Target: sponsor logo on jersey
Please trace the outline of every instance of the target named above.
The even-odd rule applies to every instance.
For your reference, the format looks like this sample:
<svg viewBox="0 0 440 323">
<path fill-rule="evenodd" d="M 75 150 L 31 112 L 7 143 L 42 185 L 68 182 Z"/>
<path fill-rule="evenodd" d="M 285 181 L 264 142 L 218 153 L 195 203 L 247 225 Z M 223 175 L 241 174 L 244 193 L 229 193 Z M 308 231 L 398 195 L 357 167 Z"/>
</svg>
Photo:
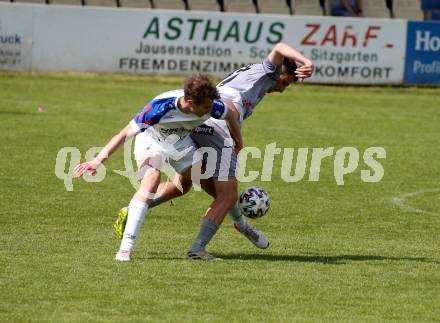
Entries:
<svg viewBox="0 0 440 323">
<path fill-rule="evenodd" d="M 193 132 L 195 134 L 209 135 L 213 135 L 214 133 L 214 128 L 206 125 L 202 125 L 194 129 Z"/>
<path fill-rule="evenodd" d="M 191 132 L 192 129 L 191 128 L 179 127 L 177 128 L 162 128 L 158 130 L 162 133 L 162 134 L 167 135 L 184 132 L 188 132 L 187 133 Z"/>
</svg>

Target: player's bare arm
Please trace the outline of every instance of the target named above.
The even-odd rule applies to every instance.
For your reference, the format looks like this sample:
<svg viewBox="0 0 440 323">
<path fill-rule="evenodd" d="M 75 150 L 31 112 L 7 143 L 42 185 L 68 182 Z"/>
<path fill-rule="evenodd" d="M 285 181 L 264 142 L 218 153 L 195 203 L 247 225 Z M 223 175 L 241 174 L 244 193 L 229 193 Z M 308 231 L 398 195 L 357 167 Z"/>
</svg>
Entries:
<svg viewBox="0 0 440 323">
<path fill-rule="evenodd" d="M 136 130 L 132 126 L 128 125 L 117 134 L 110 139 L 110 140 L 94 159 L 91 161 L 79 164 L 75 168 L 75 177 L 80 177 L 86 172 L 93 174 L 99 166 L 113 154 L 126 140 L 130 138 L 136 134 Z"/>
<path fill-rule="evenodd" d="M 268 57 L 269 60 L 277 65 L 281 65 L 283 61 L 284 57 L 290 58 L 302 64 L 302 66 L 296 69 L 295 74 L 297 78 L 302 79 L 311 77 L 314 67 L 312 61 L 308 59 L 297 50 L 294 48 L 284 43 L 277 43 L 269 54 Z"/>
<path fill-rule="evenodd" d="M 240 128 L 239 121 L 239 114 L 234 105 L 232 101 L 229 99 L 222 97 L 222 101 L 228 106 L 228 111 L 226 116 L 225 119 L 227 121 L 231 136 L 235 143 L 235 146 L 237 153 L 243 148 L 243 141 Z"/>
</svg>

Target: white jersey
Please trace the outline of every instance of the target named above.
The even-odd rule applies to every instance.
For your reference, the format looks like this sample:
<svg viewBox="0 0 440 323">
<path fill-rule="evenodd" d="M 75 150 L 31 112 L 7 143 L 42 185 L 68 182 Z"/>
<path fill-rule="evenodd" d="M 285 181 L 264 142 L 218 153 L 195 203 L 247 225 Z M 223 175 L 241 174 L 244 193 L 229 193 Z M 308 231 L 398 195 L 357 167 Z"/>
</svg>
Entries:
<svg viewBox="0 0 440 323">
<path fill-rule="evenodd" d="M 174 90 L 162 94 L 156 97 L 139 111 L 130 124 L 138 133 L 146 131 L 151 137 L 161 141 L 165 140 L 169 135 L 176 135 L 181 139 L 185 138 L 195 128 L 211 117 L 218 119 L 225 119 L 227 112 L 227 106 L 220 100 L 214 100 L 211 112 L 201 117 L 194 114 L 183 113 L 178 107 L 178 100 L 185 95 L 183 90 Z"/>
</svg>

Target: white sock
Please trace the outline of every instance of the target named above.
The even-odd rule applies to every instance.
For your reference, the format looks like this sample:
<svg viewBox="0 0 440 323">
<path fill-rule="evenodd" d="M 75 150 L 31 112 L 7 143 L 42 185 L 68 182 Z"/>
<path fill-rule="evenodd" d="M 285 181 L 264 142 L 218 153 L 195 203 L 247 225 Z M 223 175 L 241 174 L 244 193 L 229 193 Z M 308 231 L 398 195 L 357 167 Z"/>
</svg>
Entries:
<svg viewBox="0 0 440 323">
<path fill-rule="evenodd" d="M 229 215 L 230 215 L 234 222 L 239 228 L 241 230 L 243 230 L 247 228 L 248 226 L 248 224 L 246 220 L 243 215 L 242 215 L 238 206 L 238 201 L 229 211 Z"/>
<path fill-rule="evenodd" d="M 127 221 L 124 232 L 123 237 L 120 248 L 120 250 L 126 250 L 131 251 L 134 247 L 136 239 L 144 220 L 146 213 L 148 209 L 148 204 L 145 203 L 138 200 L 132 199 L 128 207 L 128 214 Z"/>
</svg>

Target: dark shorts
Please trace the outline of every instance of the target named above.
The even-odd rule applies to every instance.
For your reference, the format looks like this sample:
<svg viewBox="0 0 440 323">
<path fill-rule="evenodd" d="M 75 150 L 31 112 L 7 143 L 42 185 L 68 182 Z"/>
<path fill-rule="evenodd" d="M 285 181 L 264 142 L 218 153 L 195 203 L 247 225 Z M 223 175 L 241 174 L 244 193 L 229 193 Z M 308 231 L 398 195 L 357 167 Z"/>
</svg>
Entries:
<svg viewBox="0 0 440 323">
<path fill-rule="evenodd" d="M 225 124 L 221 122 L 211 122 L 207 121 L 205 124 L 199 127 L 195 128 L 191 134 L 191 138 L 193 139 L 197 146 L 205 150 L 204 159 L 206 165 L 206 169 L 205 173 L 212 174 L 212 177 L 222 179 L 222 178 L 227 179 L 227 177 L 236 177 L 237 159 L 237 155 L 234 147 L 234 143 Z"/>
</svg>

